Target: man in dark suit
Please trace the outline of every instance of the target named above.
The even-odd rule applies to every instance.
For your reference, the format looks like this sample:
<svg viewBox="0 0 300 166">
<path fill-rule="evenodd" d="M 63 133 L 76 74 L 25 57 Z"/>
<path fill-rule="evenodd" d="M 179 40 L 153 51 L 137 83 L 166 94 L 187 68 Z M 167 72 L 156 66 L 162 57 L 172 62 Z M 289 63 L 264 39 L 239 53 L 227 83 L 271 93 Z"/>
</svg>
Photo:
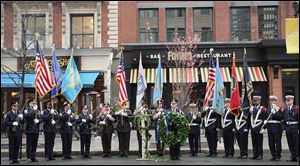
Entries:
<svg viewBox="0 0 300 166">
<path fill-rule="evenodd" d="M 56 130 L 56 122 L 58 117 L 58 113 L 52 107 L 52 105 L 50 101 L 48 102 L 47 103 L 47 108 L 43 110 L 43 115 L 40 117 L 42 118 L 44 122 L 44 126 L 45 140 L 45 160 L 49 161 L 50 160 L 55 160 L 53 157 L 53 149 L 55 140 Z"/>
<path fill-rule="evenodd" d="M 12 103 L 11 106 L 11 111 L 8 112 L 5 117 L 4 124 L 4 125 L 8 127 L 8 131 L 9 149 L 9 162 L 10 164 L 19 163 L 19 161 L 17 160 L 19 152 L 20 144 L 19 142 L 21 138 L 21 132 L 20 123 L 23 123 L 23 114 L 18 114 L 17 109 L 18 111 L 18 104 L 16 103 Z"/>
<path fill-rule="evenodd" d="M 287 161 L 291 161 L 298 162 L 299 158 L 299 107 L 296 105 L 294 105 L 294 96 L 290 95 L 286 95 L 285 97 L 286 101 L 285 100 L 286 106 L 284 110 L 284 118 L 286 135 L 289 148 L 291 155 L 289 160 Z"/>
<path fill-rule="evenodd" d="M 189 125 L 191 130 L 189 134 L 188 133 L 188 137 L 189 143 L 191 156 L 197 156 L 198 150 L 198 145 L 200 129 L 201 120 L 201 116 L 196 112 L 196 108 L 197 108 L 195 103 L 191 103 L 189 106 L 189 113 L 186 114 L 186 117 L 189 122 Z"/>
</svg>

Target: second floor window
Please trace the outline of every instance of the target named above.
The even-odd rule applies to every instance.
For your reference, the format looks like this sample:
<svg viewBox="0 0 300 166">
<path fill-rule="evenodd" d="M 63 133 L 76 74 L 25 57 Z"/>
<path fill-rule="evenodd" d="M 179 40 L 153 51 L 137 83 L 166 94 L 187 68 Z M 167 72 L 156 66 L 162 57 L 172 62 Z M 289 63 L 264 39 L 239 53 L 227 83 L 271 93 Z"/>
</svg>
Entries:
<svg viewBox="0 0 300 166">
<path fill-rule="evenodd" d="M 185 9 L 167 9 L 166 12 L 167 37 L 167 42 L 171 42 L 172 41 L 175 34 L 177 34 L 180 36 L 186 37 L 185 18 Z"/>
<path fill-rule="evenodd" d="M 140 10 L 139 11 L 139 38 L 141 43 L 147 43 L 154 42 L 158 42 L 158 10 L 156 9 L 142 9 Z"/>
<path fill-rule="evenodd" d="M 94 45 L 94 21 L 93 23 L 94 18 L 93 15 L 72 15 L 71 18 L 71 47 L 78 48 L 92 48 Z"/>
<path fill-rule="evenodd" d="M 26 32 L 25 34 L 26 42 L 26 47 L 35 40 L 35 33 L 39 33 L 40 37 L 39 38 L 39 45 L 43 48 L 45 48 L 45 42 L 46 24 L 46 19 L 45 15 L 25 15 L 21 16 L 24 18 L 24 23 L 22 27 Z M 28 48 L 28 49 L 32 49 L 35 48 L 35 44 L 33 42 Z"/>
<path fill-rule="evenodd" d="M 277 7 L 259 7 L 258 10 L 258 15 L 259 33 L 259 39 L 278 39 L 278 22 Z"/>
<path fill-rule="evenodd" d="M 231 40 L 234 41 L 249 41 L 250 39 L 250 9 L 248 8 L 231 8 Z"/>
<path fill-rule="evenodd" d="M 201 40 L 202 41 L 213 41 L 213 13 L 211 8 L 203 8 L 201 9 L 194 9 L 193 16 L 193 25 L 194 35 L 197 35 Z"/>
</svg>

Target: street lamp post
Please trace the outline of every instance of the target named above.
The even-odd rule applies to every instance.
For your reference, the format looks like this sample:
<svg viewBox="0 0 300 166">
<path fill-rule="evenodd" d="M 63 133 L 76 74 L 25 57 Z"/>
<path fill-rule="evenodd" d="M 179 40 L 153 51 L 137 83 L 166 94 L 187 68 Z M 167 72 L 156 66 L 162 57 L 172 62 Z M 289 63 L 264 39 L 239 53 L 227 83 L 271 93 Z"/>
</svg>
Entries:
<svg viewBox="0 0 300 166">
<path fill-rule="evenodd" d="M 292 8 L 294 9 L 294 17 L 297 18 L 299 13 L 299 2 L 298 1 L 294 1 L 292 4 Z"/>
</svg>

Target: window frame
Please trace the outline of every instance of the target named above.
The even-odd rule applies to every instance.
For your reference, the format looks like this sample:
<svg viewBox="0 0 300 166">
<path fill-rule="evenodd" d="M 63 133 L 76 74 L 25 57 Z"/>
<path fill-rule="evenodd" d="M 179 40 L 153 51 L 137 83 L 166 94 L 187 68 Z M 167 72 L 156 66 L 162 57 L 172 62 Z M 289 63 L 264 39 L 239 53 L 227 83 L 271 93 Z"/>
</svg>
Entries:
<svg viewBox="0 0 300 166">
<path fill-rule="evenodd" d="M 93 41 L 92 39 L 93 43 L 92 48 L 94 48 L 95 44 L 94 39 L 95 41 L 95 20 L 94 22 L 95 17 L 94 13 L 90 13 L 86 14 L 70 14 L 70 45 L 72 49 L 74 47 L 73 38 L 74 35 L 80 36 L 82 37 L 81 41 L 82 39 L 82 47 L 79 48 L 85 48 L 84 45 L 84 36 L 88 36 L 92 35 L 93 37 Z M 76 17 L 81 17 L 82 19 L 82 33 L 80 34 L 73 34 L 73 18 Z M 83 22 L 84 17 L 93 17 L 93 29 L 92 33 L 85 33 L 83 32 L 84 26 L 84 20 Z M 90 48 L 89 46 L 88 48 Z"/>
<path fill-rule="evenodd" d="M 178 35 L 179 34 L 182 33 L 184 34 L 183 37 L 186 37 L 186 8 L 165 8 L 166 17 L 165 22 L 166 28 L 165 26 L 166 30 L 166 35 L 165 40 L 166 42 L 172 42 L 172 40 L 170 41 L 168 39 L 168 37 L 171 32 L 168 32 L 168 20 L 167 11 L 170 10 L 184 10 L 184 17 L 180 17 L 176 16 L 178 15 L 178 12 L 174 14 L 174 17 L 169 17 L 172 18 L 183 18 L 184 20 L 184 30 L 179 31 L 177 30 Z M 173 34 L 172 37 L 174 37 L 174 34 L 176 30 L 175 31 L 171 33 Z M 179 28 L 177 27 L 178 30 Z M 171 29 L 170 27 L 169 29 Z M 174 27 L 173 29 L 175 29 Z"/>
<path fill-rule="evenodd" d="M 214 17 L 213 8 L 211 7 L 195 7 L 197 8 L 193 8 L 193 35 L 195 36 L 196 33 L 201 33 L 202 35 L 202 32 L 211 32 L 211 40 L 209 41 L 202 41 L 202 40 L 201 38 L 201 42 L 210 42 L 215 41 L 214 36 Z M 199 30 L 201 31 L 195 30 L 195 21 L 194 16 L 195 10 L 200 10 L 200 14 L 202 15 L 201 13 L 201 9 L 207 9 L 211 10 L 210 13 L 211 11 L 211 16 L 212 26 L 211 30 Z M 210 15 L 206 15 L 204 16 L 208 16 Z"/>
<path fill-rule="evenodd" d="M 234 35 L 232 34 L 243 33 L 248 32 L 248 35 L 247 36 L 249 37 L 247 41 L 251 41 L 252 40 L 251 35 L 251 10 L 249 6 L 245 7 L 244 6 L 242 7 L 230 7 L 230 41 L 235 41 L 237 40 L 233 40 L 232 36 Z M 235 30 L 231 27 L 233 27 L 233 16 L 232 9 L 248 9 L 249 13 L 248 11 L 249 21 L 249 26 L 248 28 L 250 29 L 242 30 L 240 29 L 243 29 L 238 27 L 237 30 Z M 236 41 L 244 41 L 244 39 L 240 40 L 240 39 Z"/>
<path fill-rule="evenodd" d="M 279 9 L 278 6 L 259 6 L 257 11 L 258 15 L 258 31 L 259 39 L 278 39 L 280 38 L 279 27 L 279 21 L 280 21 L 278 13 L 279 13 L 278 10 Z M 267 12 L 267 14 L 271 14 L 272 11 L 272 14 L 274 14 L 274 11 L 276 11 L 275 12 L 277 19 L 277 24 L 276 22 L 277 27 L 272 28 L 274 29 L 269 28 L 265 29 L 266 28 L 260 28 L 261 24 L 260 23 L 260 14 L 263 15 L 266 13 L 264 12 L 260 13 L 261 10 L 263 10 L 263 8 L 276 8 L 274 9 L 276 10 L 271 11 Z M 265 31 L 272 31 L 276 33 L 277 33 L 277 37 L 273 36 L 273 38 L 265 37 L 260 36 L 261 33 Z M 263 19 L 263 23 L 262 25 L 266 22 L 268 22 L 272 21 L 273 24 L 274 22 L 274 20 L 268 20 Z"/>
<path fill-rule="evenodd" d="M 142 8 L 138 9 L 138 39 L 139 43 L 155 43 L 159 42 L 159 9 L 157 8 Z M 151 17 L 146 17 L 145 11 L 151 11 L 149 10 L 156 11 L 157 13 L 157 17 L 155 18 L 157 18 L 156 22 L 157 24 L 157 28 L 150 28 L 150 30 L 148 33 L 145 26 L 145 28 L 141 28 L 140 26 L 141 18 L 140 11 L 144 11 L 144 15 L 143 19 L 148 18 L 153 18 Z M 149 42 L 147 41 L 147 37 L 145 37 L 145 41 L 141 41 L 141 34 L 145 34 L 145 36 L 152 34 L 156 34 L 157 37 L 155 41 L 152 42 L 149 36 Z M 149 13 L 147 13 L 147 16 L 149 16 Z"/>
</svg>

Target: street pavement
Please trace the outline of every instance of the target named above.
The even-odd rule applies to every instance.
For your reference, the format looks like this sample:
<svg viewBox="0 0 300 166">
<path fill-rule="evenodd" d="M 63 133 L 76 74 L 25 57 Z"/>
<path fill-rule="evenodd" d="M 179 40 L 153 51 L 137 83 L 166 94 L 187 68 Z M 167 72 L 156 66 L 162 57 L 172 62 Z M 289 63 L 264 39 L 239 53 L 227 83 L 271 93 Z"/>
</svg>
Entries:
<svg viewBox="0 0 300 166">
<path fill-rule="evenodd" d="M 222 141 L 218 145 L 218 158 L 208 158 L 204 156 L 208 151 L 207 141 L 202 132 L 201 135 L 201 153 L 196 157 L 189 157 L 189 150 L 188 141 L 181 146 L 182 160 L 178 161 L 161 162 L 149 161 L 136 161 L 137 157 L 138 145 L 136 133 L 136 130 L 132 130 L 130 138 L 130 158 L 118 158 L 118 140 L 117 136 L 112 139 L 112 153 L 113 157 L 110 159 L 104 159 L 100 157 L 102 154 L 102 145 L 101 138 L 92 137 L 91 146 L 91 154 L 93 158 L 88 160 L 88 164 L 152 164 L 187 164 L 196 164 L 198 165 L 202 163 L 211 164 L 227 164 L 228 160 L 232 164 L 255 164 L 285 164 L 296 164 L 292 163 L 286 162 L 290 155 L 285 134 L 283 134 L 282 139 L 282 146 L 283 152 L 282 157 L 282 161 L 278 162 L 273 162 L 269 161 L 270 155 L 267 133 L 264 134 L 263 144 L 264 152 L 264 160 L 260 161 L 244 160 L 240 160 L 236 159 L 237 156 L 239 156 L 239 149 L 237 143 L 235 143 L 235 155 L 235 159 L 223 159 L 224 151 L 223 139 L 219 139 Z M 82 164 L 86 164 L 87 160 L 84 160 L 79 157 L 80 153 L 80 140 L 77 140 L 75 136 L 73 136 L 72 149 L 72 154 L 76 158 L 72 160 L 61 160 L 62 150 L 62 145 L 61 138 L 60 134 L 56 134 L 54 149 L 54 157 L 57 157 L 57 160 L 48 162 L 45 161 L 43 157 L 44 155 L 44 135 L 39 135 L 39 138 L 37 151 L 37 155 L 41 162 L 36 163 L 39 164 Z M 1 136 L 1 164 L 8 164 L 8 138 Z M 155 156 L 156 149 L 155 142 L 155 133 L 154 129 L 149 131 L 153 135 L 149 141 L 149 150 L 152 155 Z M 22 160 L 25 160 L 26 138 L 23 134 L 22 149 Z M 248 149 L 249 147 L 249 157 L 253 156 L 252 155 L 252 145 L 251 136 L 249 132 Z M 28 161 L 20 161 L 24 164 L 28 164 Z M 168 157 L 168 147 L 166 153 Z M 34 162 L 29 164 L 35 164 Z"/>
</svg>

